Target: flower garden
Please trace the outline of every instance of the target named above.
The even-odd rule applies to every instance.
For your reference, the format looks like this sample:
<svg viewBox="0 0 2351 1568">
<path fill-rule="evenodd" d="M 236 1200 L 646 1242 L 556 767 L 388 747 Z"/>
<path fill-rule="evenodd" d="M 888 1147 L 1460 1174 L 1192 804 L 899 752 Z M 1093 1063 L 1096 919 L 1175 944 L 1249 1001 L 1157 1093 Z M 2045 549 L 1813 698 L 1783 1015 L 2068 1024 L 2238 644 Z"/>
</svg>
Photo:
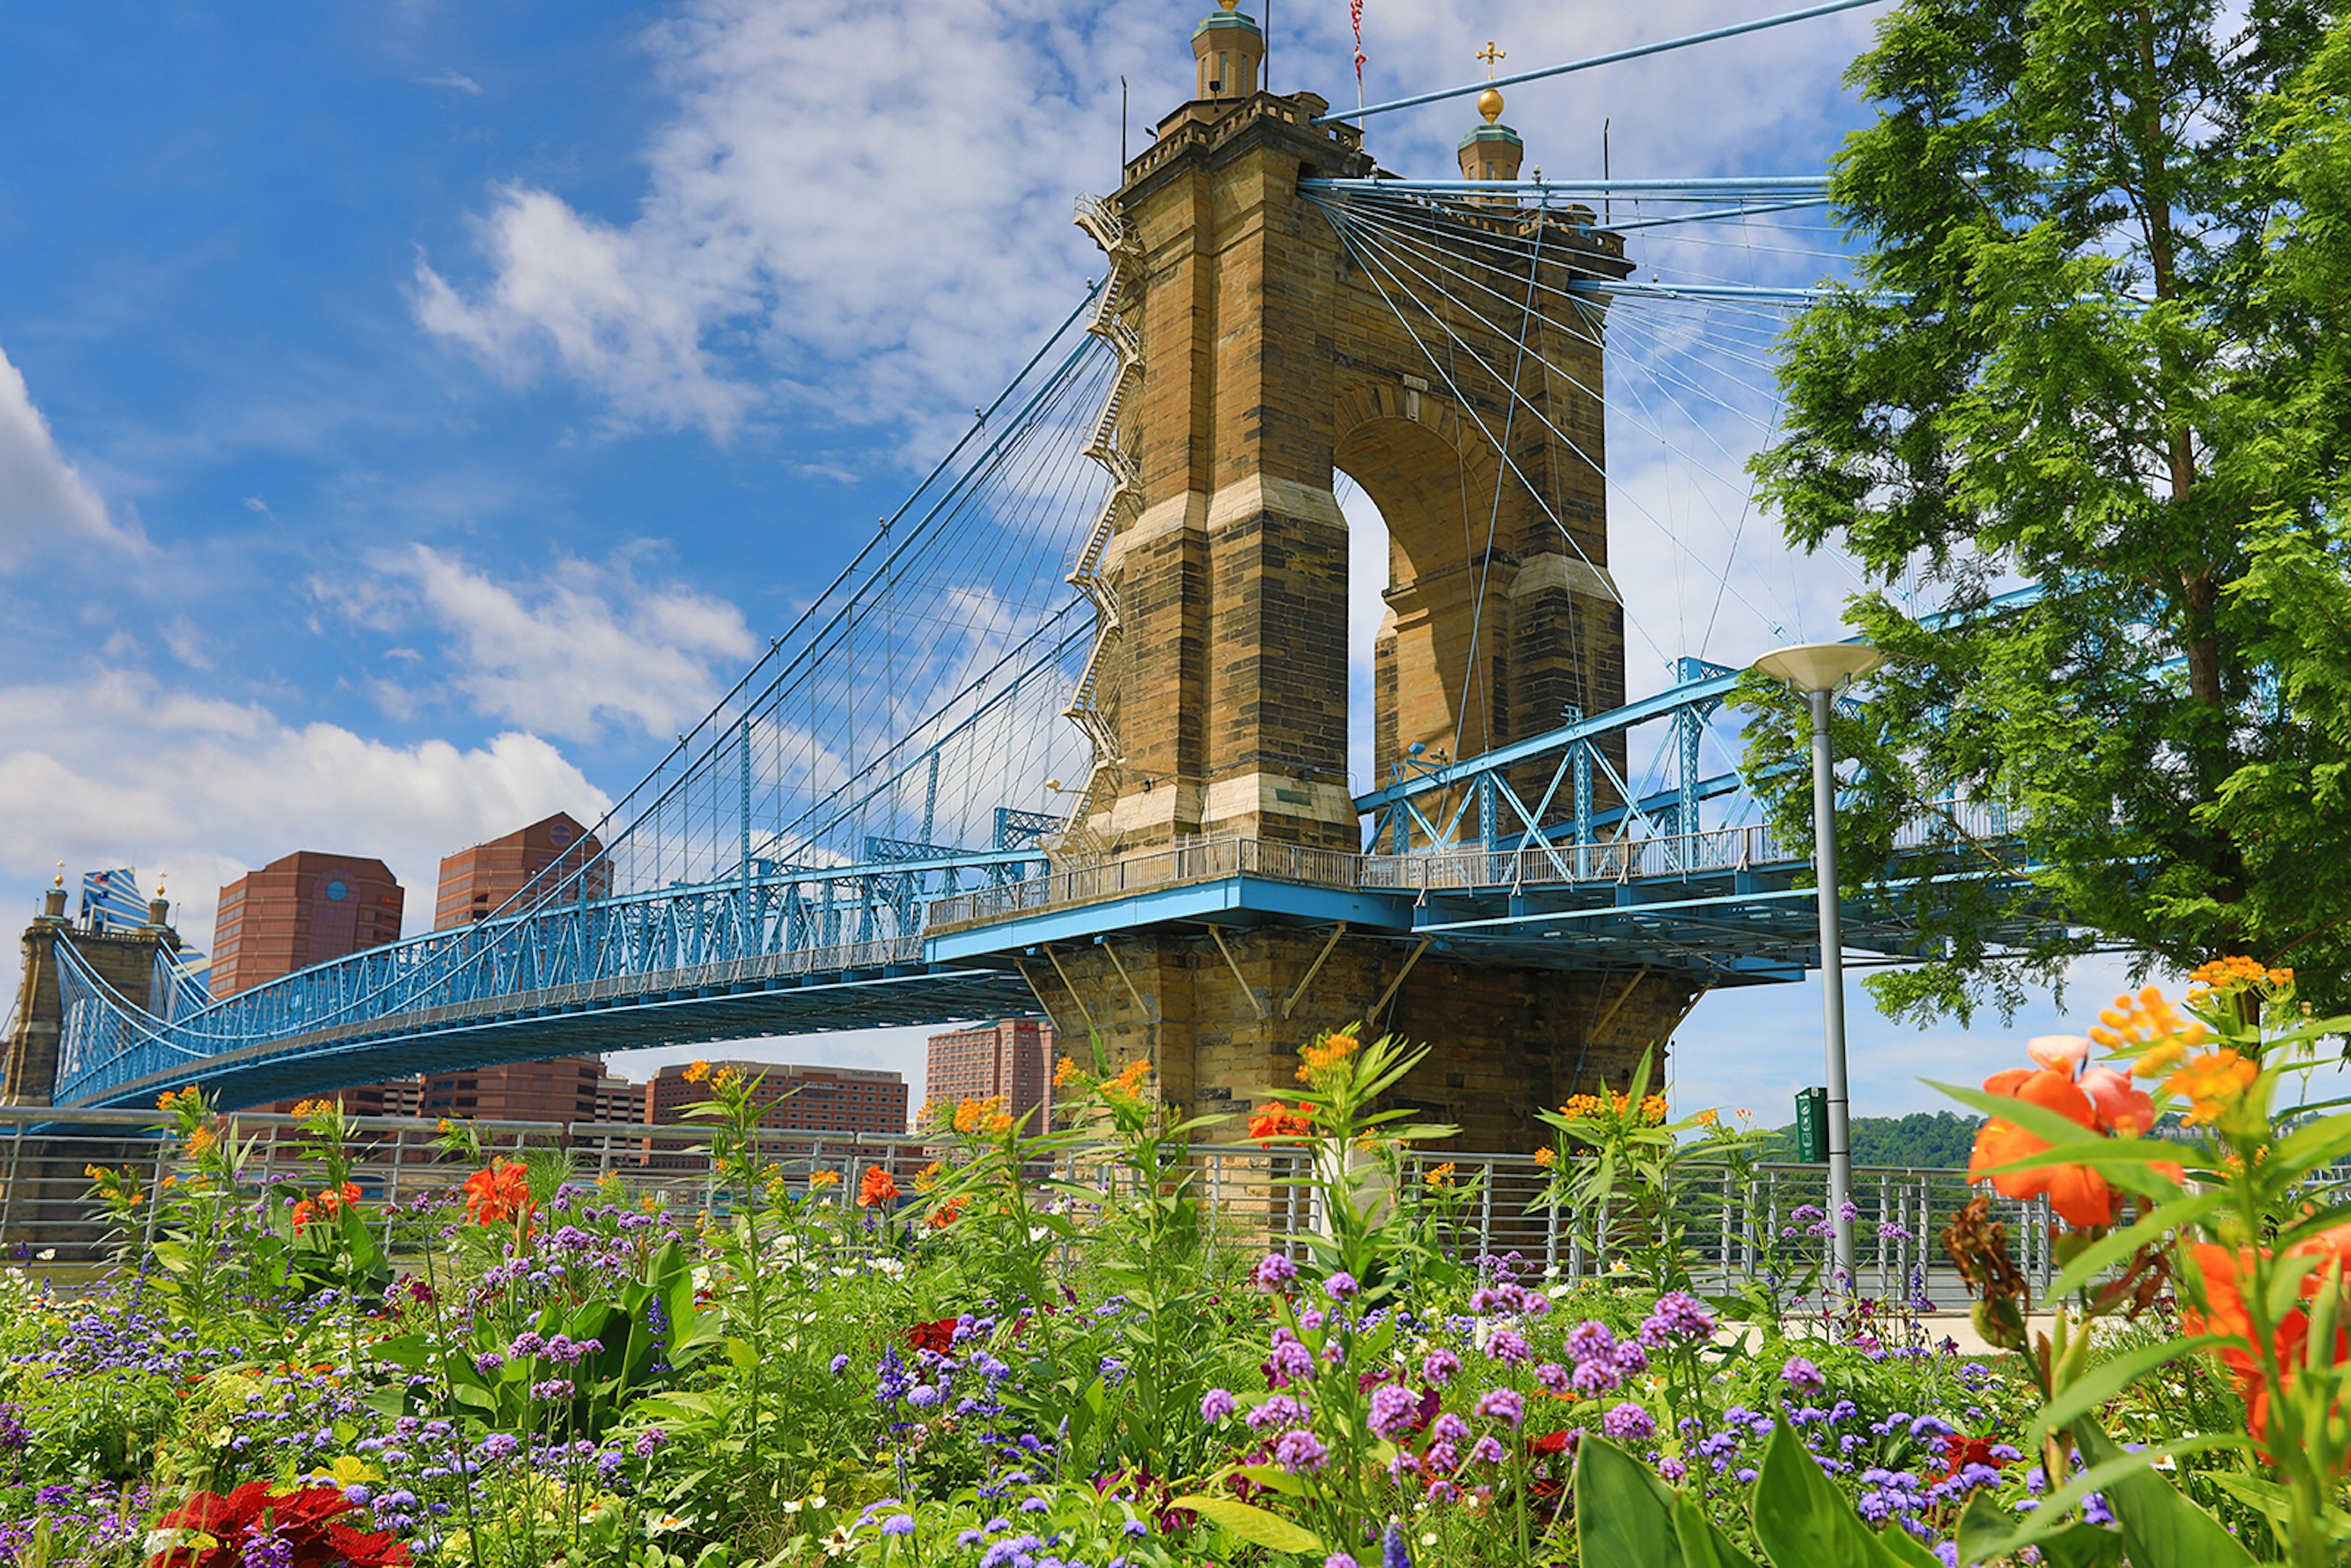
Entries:
<svg viewBox="0 0 2351 1568">
<path fill-rule="evenodd" d="M 1986 1198 L 1952 1216 L 1941 1239 L 1978 1300 L 1969 1354 L 1929 1324 L 1823 1277 L 1817 1211 L 1710 1263 L 1698 1240 L 1719 1222 L 1684 1199 L 1754 1166 L 1758 1135 L 1705 1112 L 1674 1121 L 1642 1081 L 1549 1113 L 1548 1194 L 1617 1266 L 1583 1283 L 1460 1245 L 1473 1186 L 1406 1162 L 1446 1131 L 1384 1106 L 1421 1051 L 1340 1033 L 1304 1047 L 1296 1092 L 1254 1117 L 1267 1179 L 1305 1188 L 1317 1223 L 1271 1239 L 1205 1198 L 1185 1152 L 1210 1131 L 1160 1106 L 1145 1062 L 1061 1068 L 1065 1127 L 1040 1132 L 978 1102 L 942 1117 L 939 1161 L 914 1180 L 789 1169 L 762 1151 L 754 1085 L 721 1071 L 704 1114 L 721 1200 L 690 1214 L 574 1178 L 559 1150 L 494 1160 L 465 1125 L 444 1127 L 441 1153 L 471 1176 L 385 1211 L 353 1181 L 350 1126 L 331 1105 L 302 1113 L 303 1182 L 257 1189 L 251 1141 L 192 1091 L 161 1107 L 177 1160 L 159 1212 L 126 1172 L 93 1173 L 121 1243 L 118 1267 L 71 1298 L 9 1272 L 0 1291 L 0 1553 L 15 1564 L 208 1568 L 879 1565 L 1101 1568 L 1200 1563 L 1712 1565 L 2327 1563 L 2350 1535 L 2345 1267 L 2351 1234 L 2333 1172 L 2351 1146 L 2351 1115 L 2310 1088 L 2330 1026 L 2295 1003 L 2291 975 L 2238 962 L 2209 967 L 2179 1006 L 2153 991 L 2116 999 L 2087 1038 L 2035 1040 L 2024 1063 L 1955 1097 L 1989 1115 L 1970 1173 L 2009 1197 L 2048 1197 L 2063 1273 L 2037 1301 Z M 1107 1181 L 1055 1176 L 1082 1149 Z"/>
</svg>

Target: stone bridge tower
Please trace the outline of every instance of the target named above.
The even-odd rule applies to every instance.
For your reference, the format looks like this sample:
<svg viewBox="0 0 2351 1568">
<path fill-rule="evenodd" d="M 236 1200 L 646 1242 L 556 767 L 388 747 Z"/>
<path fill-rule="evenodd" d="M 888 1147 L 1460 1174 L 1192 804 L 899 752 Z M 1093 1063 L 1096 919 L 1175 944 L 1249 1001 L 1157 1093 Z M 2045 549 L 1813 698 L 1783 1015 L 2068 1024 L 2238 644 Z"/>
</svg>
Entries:
<svg viewBox="0 0 2351 1568">
<path fill-rule="evenodd" d="M 156 994 L 159 953 L 178 950 L 181 939 L 168 923 L 169 904 L 160 894 L 150 902 L 147 924 L 131 930 L 77 930 L 67 915 L 67 893 L 61 877 L 46 894 L 43 911 L 23 934 L 20 987 L 0 1076 L 0 1104 L 45 1105 L 53 1103 L 63 1023 L 57 947 L 70 943 L 78 956 L 120 996 L 160 1014 L 163 999 Z"/>
<path fill-rule="evenodd" d="M 1363 849 L 1348 775 L 1348 529 L 1332 490 L 1341 471 L 1370 495 L 1390 530 L 1387 607 L 1375 651 L 1375 785 L 1406 755 L 1470 757 L 1624 701 L 1623 614 L 1607 567 L 1599 298 L 1569 300 L 1571 280 L 1624 277 L 1623 244 L 1579 207 L 1533 214 L 1511 199 L 1428 205 L 1401 245 L 1456 298 L 1407 287 L 1395 262 L 1353 252 L 1301 181 L 1374 174 L 1356 126 L 1314 123 L 1326 100 L 1259 90 L 1262 34 L 1228 1 L 1195 31 L 1196 97 L 1165 118 L 1113 195 L 1081 205 L 1080 219 L 1113 263 L 1099 321 L 1126 366 L 1091 448 L 1119 483 L 1073 579 L 1098 601 L 1103 634 L 1072 713 L 1096 739 L 1096 762 L 1070 838 L 1081 855 L 1130 860 L 1205 839 L 1242 838 L 1308 853 Z M 1025 970 L 1064 1031 L 1097 1029 L 1121 1055 L 1153 1054 L 1165 1092 L 1208 1112 L 1290 1088 L 1296 1048 L 1318 1029 L 1365 1019 L 1438 1047 L 1408 1097 L 1463 1127 L 1473 1147 L 1525 1141 L 1534 1111 L 1600 1079 L 1620 1082 L 1644 1045 L 1659 1045 L 1693 999 L 1685 981 L 1545 967 L 1538 951 L 1510 962 L 1417 943 L 1404 930 L 1263 921 L 1111 936 Z M 1465 178 L 1515 179 L 1524 150 L 1490 89 L 1458 155 Z"/>
</svg>

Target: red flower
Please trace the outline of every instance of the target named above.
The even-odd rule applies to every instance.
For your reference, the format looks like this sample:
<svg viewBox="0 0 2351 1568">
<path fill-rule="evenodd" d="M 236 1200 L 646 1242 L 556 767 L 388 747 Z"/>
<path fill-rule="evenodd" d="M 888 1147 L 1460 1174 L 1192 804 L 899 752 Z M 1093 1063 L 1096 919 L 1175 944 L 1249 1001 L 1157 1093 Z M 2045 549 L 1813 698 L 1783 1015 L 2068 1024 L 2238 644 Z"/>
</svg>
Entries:
<svg viewBox="0 0 2351 1568">
<path fill-rule="evenodd" d="M 1564 1452 L 1569 1448 L 1572 1440 L 1571 1432 L 1561 1430 L 1531 1439 L 1528 1444 L 1530 1455 L 1543 1456 L 1557 1455 Z"/>
<path fill-rule="evenodd" d="M 956 1317 L 913 1324 L 906 1333 L 911 1348 L 918 1352 L 927 1350 L 943 1355 L 951 1353 L 954 1341 L 954 1333 L 959 1322 Z"/>
<path fill-rule="evenodd" d="M 535 1206 L 529 1189 L 526 1168 L 519 1163 L 494 1160 L 491 1166 L 470 1175 L 465 1184 L 466 1210 L 475 1223 L 488 1225 L 529 1215 Z"/>
<path fill-rule="evenodd" d="M 313 1198 L 298 1201 L 292 1211 L 291 1218 L 294 1228 L 300 1231 L 313 1218 L 330 1218 L 345 1207 L 356 1207 L 360 1198 L 360 1191 L 356 1184 L 347 1181 L 339 1188 L 322 1188 Z"/>
<path fill-rule="evenodd" d="M 880 1166 L 868 1166 L 862 1181 L 858 1201 L 860 1207 L 895 1203 L 900 1196 L 900 1190 L 892 1176 Z"/>
<path fill-rule="evenodd" d="M 935 1228 L 945 1228 L 956 1223 L 961 1217 L 967 1199 L 961 1196 L 950 1200 L 931 1214 L 927 1222 Z"/>
<path fill-rule="evenodd" d="M 1264 1145 L 1274 1140 L 1298 1137 L 1311 1134 L 1313 1124 L 1313 1107 L 1303 1103 L 1294 1110 L 1277 1101 L 1262 1108 L 1252 1116 L 1247 1135 Z"/>
<path fill-rule="evenodd" d="M 1958 1474 L 1969 1465 L 1975 1464 L 1998 1470 L 2006 1461 L 1991 1452 L 1998 1444 L 1991 1437 L 1969 1437 L 1957 1433 L 1945 1437 L 1941 1472 L 1929 1478 L 1930 1482 L 1944 1480 Z"/>
<path fill-rule="evenodd" d="M 339 1490 L 329 1487 L 307 1488 L 284 1495 L 273 1495 L 269 1482 L 254 1480 L 225 1496 L 200 1490 L 161 1521 L 161 1529 L 200 1532 L 214 1543 L 207 1546 L 179 1545 L 163 1548 L 150 1560 L 149 1568 L 238 1568 L 252 1543 L 274 1541 L 290 1550 L 289 1568 L 391 1568 L 412 1562 L 408 1548 L 388 1532 L 363 1533 L 334 1520 L 353 1506 Z"/>
</svg>

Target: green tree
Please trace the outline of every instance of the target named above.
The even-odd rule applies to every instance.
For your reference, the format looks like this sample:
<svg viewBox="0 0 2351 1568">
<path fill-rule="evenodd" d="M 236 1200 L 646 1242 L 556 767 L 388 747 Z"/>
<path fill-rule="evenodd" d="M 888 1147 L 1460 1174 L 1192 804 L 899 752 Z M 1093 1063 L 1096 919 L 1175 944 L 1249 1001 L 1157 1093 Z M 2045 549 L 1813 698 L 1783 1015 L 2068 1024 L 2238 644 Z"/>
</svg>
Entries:
<svg viewBox="0 0 2351 1568">
<path fill-rule="evenodd" d="M 1893 829 L 1928 801 L 1960 799 L 2010 810 L 2033 870 L 2029 877 L 1933 883 L 1907 892 L 1930 962 L 1873 979 L 1881 1008 L 1917 1019 L 2014 1003 L 2094 944 L 2126 946 L 2142 971 L 2238 952 L 2296 967 L 2322 1009 L 2351 1003 L 2351 527 L 2345 504 L 2346 287 L 2351 287 L 2351 70 L 2332 14 L 2308 3 L 2257 3 L 2241 20 L 2205 2 L 2115 5 L 2099 0 L 1905 0 L 1847 79 L 1882 112 L 1844 144 L 1833 176 L 1840 217 L 1860 245 L 1856 283 L 1802 314 L 1786 338 L 1784 434 L 1753 465 L 1792 543 L 1844 546 L 1882 588 L 1854 601 L 1851 618 L 1894 659 L 1839 739 L 1862 763 L 1848 863 L 1857 883 L 1889 863 Z M 1768 783 L 1778 820 L 1801 840 L 1810 806 L 1801 768 Z M 1800 749 L 1796 715 L 1779 698 L 1755 733 L 1760 754 Z M 1895 602 L 1907 582 L 1959 612 L 1923 624 Z M 1954 827 L 1941 837 L 1953 864 L 1988 853 Z M 2033 603 L 1992 603 L 2020 582 L 2041 586 Z"/>
</svg>

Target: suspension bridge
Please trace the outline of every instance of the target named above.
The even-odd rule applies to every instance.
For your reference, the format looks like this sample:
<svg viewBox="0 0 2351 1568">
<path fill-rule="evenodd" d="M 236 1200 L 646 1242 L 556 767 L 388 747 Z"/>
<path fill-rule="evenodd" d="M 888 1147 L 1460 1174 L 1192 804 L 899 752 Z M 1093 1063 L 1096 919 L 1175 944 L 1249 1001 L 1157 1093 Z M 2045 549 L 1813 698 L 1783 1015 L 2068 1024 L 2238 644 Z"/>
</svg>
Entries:
<svg viewBox="0 0 2351 1568">
<path fill-rule="evenodd" d="M 1164 1093 L 1207 1110 L 1288 1082 L 1288 1054 L 1317 1028 L 1362 1019 L 1446 1044 L 1405 1092 L 1498 1148 L 1516 1142 L 1530 1109 L 1623 1071 L 1711 988 L 1797 981 L 1820 959 L 1805 856 L 1774 837 L 1737 766 L 1736 666 L 1706 656 L 1719 636 L 1781 641 L 1798 612 L 1741 554 L 1753 527 L 1740 453 L 1771 423 L 1773 338 L 1844 263 L 1823 177 L 1541 180 L 1489 87 L 1452 179 L 1398 179 L 1364 151 L 1364 118 L 1448 93 L 1336 113 L 1316 94 L 1260 91 L 1257 25 L 1226 10 L 1195 32 L 1197 85 L 1108 194 L 1076 206 L 1106 264 L 1008 385 L 722 701 L 598 824 L 595 862 L 552 868 L 486 921 L 368 949 L 213 1002 L 179 980 L 168 943 L 99 954 L 53 908 L 33 927 L 7 1081 L 20 1100 L 85 1108 L 138 1105 L 189 1082 L 243 1105 L 402 1074 L 561 1053 L 1031 1013 L 1159 1064 Z M 1845 939 L 1860 962 L 1922 956 L 1917 910 L 1943 881 L 2019 875 L 1998 813 L 1957 801 L 1922 812 L 1873 895 L 1847 903 Z M 1346 515 L 1341 497 L 1386 524 L 1389 559 L 1367 778 L 1349 766 Z M 1671 625 L 1635 613 L 1608 560 L 1612 534 L 1671 564 Z"/>
</svg>

